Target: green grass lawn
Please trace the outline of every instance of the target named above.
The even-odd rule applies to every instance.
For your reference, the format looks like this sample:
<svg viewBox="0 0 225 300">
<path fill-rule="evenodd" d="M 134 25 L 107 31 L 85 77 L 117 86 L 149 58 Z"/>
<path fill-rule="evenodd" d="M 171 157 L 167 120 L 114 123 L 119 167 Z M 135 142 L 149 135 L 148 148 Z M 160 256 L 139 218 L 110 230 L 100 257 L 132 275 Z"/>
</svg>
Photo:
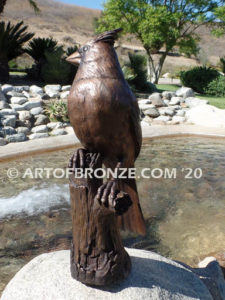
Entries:
<svg viewBox="0 0 225 300">
<path fill-rule="evenodd" d="M 221 109 L 225 109 L 225 97 L 216 97 L 209 95 L 196 94 L 196 98 L 197 96 L 198 98 L 208 100 L 210 105 L 212 105 Z M 174 84 L 158 84 L 156 85 L 159 92 L 168 91 L 173 91 L 173 92 L 177 90 L 181 86 Z"/>
</svg>

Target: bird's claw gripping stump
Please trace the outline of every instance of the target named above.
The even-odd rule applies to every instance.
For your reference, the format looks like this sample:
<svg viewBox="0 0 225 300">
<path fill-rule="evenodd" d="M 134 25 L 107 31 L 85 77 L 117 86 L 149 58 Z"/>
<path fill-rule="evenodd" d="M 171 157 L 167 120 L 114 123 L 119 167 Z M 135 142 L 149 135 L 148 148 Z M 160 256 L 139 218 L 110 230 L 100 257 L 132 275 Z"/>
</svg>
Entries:
<svg viewBox="0 0 225 300">
<path fill-rule="evenodd" d="M 105 286 L 125 279 L 129 274 L 131 267 L 131 262 L 129 256 L 123 247 L 117 223 L 117 215 L 121 215 L 127 211 L 132 203 L 128 194 L 118 190 L 116 182 L 112 180 L 103 185 L 103 180 L 92 176 L 92 178 L 75 178 L 74 174 L 70 174 L 70 196 L 71 200 L 73 229 L 72 236 L 73 234 L 71 253 L 71 271 L 72 277 L 88 285 Z M 70 160 L 69 167 L 75 171 L 76 168 L 91 168 L 95 170 L 102 167 L 102 157 L 97 153 L 90 153 L 84 149 L 78 149 L 74 154 Z"/>
</svg>

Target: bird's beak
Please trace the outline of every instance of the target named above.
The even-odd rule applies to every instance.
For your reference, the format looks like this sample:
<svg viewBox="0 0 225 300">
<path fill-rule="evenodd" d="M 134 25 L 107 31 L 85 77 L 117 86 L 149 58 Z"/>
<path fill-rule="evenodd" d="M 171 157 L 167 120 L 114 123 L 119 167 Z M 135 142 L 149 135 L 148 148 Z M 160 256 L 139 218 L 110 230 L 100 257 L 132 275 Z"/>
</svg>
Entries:
<svg viewBox="0 0 225 300">
<path fill-rule="evenodd" d="M 77 51 L 75 52 L 66 58 L 66 61 L 70 63 L 75 65 L 79 65 L 81 60 L 81 57 L 79 52 Z"/>
</svg>

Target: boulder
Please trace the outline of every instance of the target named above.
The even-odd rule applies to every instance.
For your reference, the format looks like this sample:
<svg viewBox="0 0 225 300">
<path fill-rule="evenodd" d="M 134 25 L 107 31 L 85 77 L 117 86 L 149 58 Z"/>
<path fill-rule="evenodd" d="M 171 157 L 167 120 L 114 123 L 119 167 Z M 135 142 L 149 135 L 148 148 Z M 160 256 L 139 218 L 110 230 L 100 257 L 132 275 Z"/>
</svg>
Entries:
<svg viewBox="0 0 225 300">
<path fill-rule="evenodd" d="M 13 90 L 14 91 L 7 92 L 6 95 L 11 98 L 12 97 L 25 97 L 23 93 L 20 93 Z"/>
<path fill-rule="evenodd" d="M 0 90 L 0 101 L 3 102 L 1 101 L 6 102 L 7 102 L 7 98 L 6 98 L 4 93 Z"/>
<path fill-rule="evenodd" d="M 10 115 L 8 116 L 7 116 L 1 121 L 4 126 L 9 126 L 15 128 L 16 124 L 16 116 L 14 115 Z"/>
<path fill-rule="evenodd" d="M 208 127 L 221 128 L 225 128 L 225 111 L 224 109 L 220 109 L 210 105 L 199 105 L 201 106 L 196 106 L 187 111 L 186 114 L 187 122 L 197 125 L 205 126 Z"/>
<path fill-rule="evenodd" d="M 190 108 L 202 105 L 205 105 L 209 103 L 208 100 L 205 100 L 193 97 L 188 97 L 190 98 L 186 98 L 185 101 L 185 102 Z"/>
<path fill-rule="evenodd" d="M 45 138 L 49 136 L 48 133 L 34 133 L 30 135 L 29 138 L 30 140 L 42 138 Z"/>
<path fill-rule="evenodd" d="M 176 116 L 181 116 L 182 118 L 185 114 L 185 111 L 183 110 L 177 110 L 176 112 Z"/>
<path fill-rule="evenodd" d="M 10 91 L 14 90 L 14 87 L 13 86 L 8 84 L 4 84 L 4 86 L 3 84 L 1 88 L 3 93 L 5 94 Z"/>
<path fill-rule="evenodd" d="M 0 110 L 6 109 L 11 107 L 9 105 L 8 103 L 4 101 L 0 101 Z"/>
<path fill-rule="evenodd" d="M 175 92 L 168 91 L 164 91 L 162 94 L 163 99 L 166 99 L 171 100 L 172 97 L 177 95 L 176 94 Z"/>
<path fill-rule="evenodd" d="M 36 108 L 32 108 L 30 111 L 31 114 L 34 115 L 38 115 L 42 113 L 43 109 L 42 107 L 34 107 Z"/>
<path fill-rule="evenodd" d="M 177 116 L 177 115 L 173 117 L 172 120 L 172 121 L 176 123 L 176 124 L 185 122 L 185 117 L 181 116 Z"/>
<path fill-rule="evenodd" d="M 44 88 L 45 93 L 51 98 L 58 98 L 60 96 L 61 86 L 62 85 L 46 85 Z"/>
<path fill-rule="evenodd" d="M 144 114 L 147 116 L 154 118 L 158 117 L 160 114 L 157 108 L 152 108 L 145 110 Z"/>
<path fill-rule="evenodd" d="M 171 120 L 171 117 L 170 116 L 166 116 L 160 115 L 160 116 L 154 119 L 154 123 L 157 124 L 164 124 Z"/>
<path fill-rule="evenodd" d="M 177 105 L 181 103 L 182 98 L 180 97 L 176 97 L 178 96 L 174 97 L 174 95 L 171 99 L 170 103 L 168 104 L 171 105 Z"/>
<path fill-rule="evenodd" d="M 127 249 L 132 261 L 132 269 L 130 274 L 127 279 L 118 284 L 108 287 L 97 288 L 85 285 L 73 279 L 70 272 L 70 251 L 66 250 L 58 251 L 40 255 L 32 260 L 20 270 L 8 284 L 3 292 L 1 300 L 37 300 L 41 299 L 52 300 L 76 300 L 80 299 L 103 300 L 147 300 L 151 299 L 158 300 L 196 300 L 194 299 L 214 300 L 206 286 L 197 275 L 188 268 L 176 262 L 161 256 L 153 252 L 136 249 Z"/>
<path fill-rule="evenodd" d="M 14 86 L 14 90 L 19 93 L 22 93 L 24 91 L 28 92 L 30 88 L 29 86 Z"/>
<path fill-rule="evenodd" d="M 12 135 L 17 133 L 15 129 L 14 128 L 9 126 L 4 126 L 6 127 L 0 127 L 0 136 L 3 137 L 7 136 L 8 135 Z"/>
<path fill-rule="evenodd" d="M 27 91 L 23 91 L 22 94 L 24 97 L 29 98 L 30 96 L 29 92 Z"/>
<path fill-rule="evenodd" d="M 28 101 L 29 100 L 25 97 L 11 97 L 10 102 L 13 104 L 17 104 L 21 105 Z"/>
<path fill-rule="evenodd" d="M 71 85 L 65 85 L 67 86 L 62 86 L 61 90 L 64 92 L 65 91 L 70 91 L 71 87 Z"/>
<path fill-rule="evenodd" d="M 25 110 L 26 111 L 22 110 L 24 111 L 19 111 L 19 120 L 23 121 L 28 120 L 30 120 L 32 115 L 31 114 L 30 112 Z"/>
<path fill-rule="evenodd" d="M 193 97 L 195 96 L 195 94 L 193 90 L 191 88 L 187 87 L 182 87 L 176 91 L 176 96 L 184 98 Z"/>
<path fill-rule="evenodd" d="M 147 104 L 151 104 L 151 100 L 147 99 L 138 99 L 138 104 L 140 105 L 144 104 L 143 105 Z"/>
<path fill-rule="evenodd" d="M 156 107 L 152 104 L 139 104 L 138 102 L 140 110 L 144 111 L 151 108 Z"/>
<path fill-rule="evenodd" d="M 61 128 L 57 129 L 54 129 L 51 133 L 51 135 L 55 136 L 62 135 L 66 135 L 67 133 L 67 131 L 62 128 L 60 129 Z"/>
<path fill-rule="evenodd" d="M 22 105 L 23 106 L 23 110 L 31 110 L 32 108 L 41 107 L 42 107 L 42 101 L 40 99 L 36 99 L 36 98 L 34 99 L 30 99 L 29 101 Z"/>
<path fill-rule="evenodd" d="M 7 144 L 7 142 L 4 138 L 0 137 L 0 146 L 3 146 Z"/>
<path fill-rule="evenodd" d="M 30 129 L 26 127 L 19 127 L 16 129 L 18 133 L 22 133 L 26 135 L 30 133 Z"/>
<path fill-rule="evenodd" d="M 45 125 L 41 125 L 33 127 L 31 131 L 33 132 L 31 133 L 44 133 L 48 132 L 48 127 Z"/>
<path fill-rule="evenodd" d="M 64 128 L 64 126 L 62 122 L 51 122 L 47 124 L 47 127 L 51 130 L 55 129 Z"/>
<path fill-rule="evenodd" d="M 175 112 L 175 110 L 167 107 L 164 108 L 164 107 L 160 108 L 159 109 L 160 115 L 173 116 Z"/>
<path fill-rule="evenodd" d="M 19 111 L 23 111 L 24 109 L 25 108 L 21 105 L 17 104 L 10 104 L 10 107 L 14 110 L 18 112 Z"/>
<path fill-rule="evenodd" d="M 0 112 L 0 116 L 3 117 L 1 116 L 13 115 L 17 115 L 18 113 L 13 109 L 2 109 Z"/>
<path fill-rule="evenodd" d="M 149 98 L 151 101 L 154 106 L 155 104 L 155 107 L 160 107 L 165 106 L 165 104 L 163 100 L 162 99 L 162 95 L 159 93 L 153 93 L 153 94 L 149 96 Z"/>
<path fill-rule="evenodd" d="M 43 89 L 40 87 L 35 85 L 31 85 L 33 86 L 30 86 L 30 90 L 29 90 L 32 95 L 42 95 L 43 93 Z"/>
<path fill-rule="evenodd" d="M 34 126 L 44 125 L 48 124 L 49 120 L 49 118 L 45 115 L 40 114 L 40 115 L 35 116 L 36 120 L 34 124 Z"/>
<path fill-rule="evenodd" d="M 65 91 L 61 93 L 60 96 L 61 99 L 67 99 L 69 95 L 70 92 L 69 91 Z"/>
<path fill-rule="evenodd" d="M 26 141 L 27 139 L 26 135 L 23 133 L 17 133 L 19 134 L 7 135 L 6 138 L 7 142 L 12 143 L 13 141 L 13 143 Z"/>
</svg>

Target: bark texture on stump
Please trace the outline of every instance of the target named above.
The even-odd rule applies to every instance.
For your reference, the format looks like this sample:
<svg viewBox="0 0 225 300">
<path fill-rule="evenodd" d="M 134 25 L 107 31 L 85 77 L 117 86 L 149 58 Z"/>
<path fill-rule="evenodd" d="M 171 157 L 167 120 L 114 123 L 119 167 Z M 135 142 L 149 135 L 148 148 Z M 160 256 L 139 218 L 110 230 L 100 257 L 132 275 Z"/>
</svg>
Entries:
<svg viewBox="0 0 225 300">
<path fill-rule="evenodd" d="M 122 280 L 126 278 L 130 272 L 131 266 L 131 262 L 129 256 L 123 247 L 118 227 L 115 206 L 109 203 L 101 203 L 96 197 L 99 187 L 103 184 L 102 180 L 94 178 L 84 179 L 79 179 L 72 175 L 70 177 L 70 193 L 72 212 L 73 236 L 71 252 L 71 271 L 72 277 L 86 284 L 90 285 L 105 286 Z M 92 167 L 95 169 L 102 166 L 100 156 Z M 79 167 L 76 162 L 74 167 Z M 82 167 L 88 167 L 86 164 Z M 124 200 L 120 198 L 122 202 Z"/>
</svg>

